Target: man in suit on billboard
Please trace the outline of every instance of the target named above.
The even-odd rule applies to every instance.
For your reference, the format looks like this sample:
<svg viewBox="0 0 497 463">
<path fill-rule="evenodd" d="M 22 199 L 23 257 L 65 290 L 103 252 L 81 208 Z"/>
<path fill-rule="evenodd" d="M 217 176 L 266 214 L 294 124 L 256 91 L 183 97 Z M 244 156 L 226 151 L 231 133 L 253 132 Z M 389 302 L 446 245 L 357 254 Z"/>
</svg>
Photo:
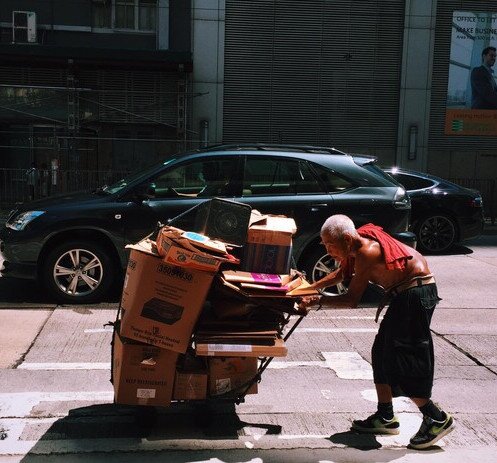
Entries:
<svg viewBox="0 0 497 463">
<path fill-rule="evenodd" d="M 496 48 L 489 46 L 482 50 L 482 65 L 473 69 L 471 73 L 472 109 L 497 110 L 497 84 L 494 78 L 492 66 L 495 64 L 496 56 Z"/>
</svg>

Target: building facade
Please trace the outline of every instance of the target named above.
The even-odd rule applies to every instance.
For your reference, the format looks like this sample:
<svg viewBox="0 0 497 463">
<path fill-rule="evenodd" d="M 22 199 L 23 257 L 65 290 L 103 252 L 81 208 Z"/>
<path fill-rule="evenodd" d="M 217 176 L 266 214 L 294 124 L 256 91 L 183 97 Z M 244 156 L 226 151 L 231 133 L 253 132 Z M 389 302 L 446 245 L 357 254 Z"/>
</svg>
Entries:
<svg viewBox="0 0 497 463">
<path fill-rule="evenodd" d="M 209 144 L 240 142 L 297 143 L 334 146 L 345 151 L 377 155 L 381 163 L 423 170 L 474 186 L 491 198 L 497 173 L 497 130 L 484 131 L 479 123 L 468 123 L 468 118 L 493 117 L 497 122 L 497 110 L 482 114 L 463 108 L 470 90 L 463 88 L 484 44 L 496 45 L 497 6 L 485 0 L 120 0 L 3 0 L 0 12 L 0 167 L 29 167 L 33 162 L 40 166 L 58 163 L 59 168 L 131 171 L 178 151 Z M 486 20 L 489 27 L 482 29 L 463 27 L 458 21 Z M 475 131 L 459 130 L 463 125 L 476 127 Z M 456 120 L 447 119 L 450 112 L 457 111 Z"/>
<path fill-rule="evenodd" d="M 497 14 L 495 2 L 472 0 L 297 0 L 218 1 L 194 1 L 194 88 L 210 86 L 212 100 L 197 98 L 194 110 L 194 126 L 208 121 L 210 142 L 242 142 L 303 143 L 334 146 L 345 151 L 378 155 L 381 164 L 394 165 L 426 171 L 482 189 L 485 199 L 492 199 L 497 171 L 497 131 L 476 135 L 447 132 L 447 111 L 452 103 L 449 88 L 458 44 L 455 40 L 457 12 L 465 12 L 464 16 L 487 15 L 490 22 Z M 196 6 L 202 5 L 204 18 L 209 7 L 209 41 L 199 39 L 201 27 L 195 27 Z M 480 58 L 476 43 L 481 37 L 467 29 L 463 47 L 475 46 L 474 56 Z M 483 42 L 495 46 L 495 25 L 487 28 Z M 462 64 L 454 75 L 469 79 L 469 64 Z M 197 56 L 202 56 L 203 67 L 197 67 Z M 489 111 L 490 116 L 497 120 L 497 112 Z"/>
<path fill-rule="evenodd" d="M 191 79 L 192 65 L 191 42 L 191 10 L 189 2 L 174 0 L 3 0 L 0 10 L 0 168 L 25 168 L 33 165 L 40 169 L 57 169 L 76 172 L 87 171 L 128 171 L 149 165 L 168 154 L 184 149 L 191 137 Z"/>
</svg>

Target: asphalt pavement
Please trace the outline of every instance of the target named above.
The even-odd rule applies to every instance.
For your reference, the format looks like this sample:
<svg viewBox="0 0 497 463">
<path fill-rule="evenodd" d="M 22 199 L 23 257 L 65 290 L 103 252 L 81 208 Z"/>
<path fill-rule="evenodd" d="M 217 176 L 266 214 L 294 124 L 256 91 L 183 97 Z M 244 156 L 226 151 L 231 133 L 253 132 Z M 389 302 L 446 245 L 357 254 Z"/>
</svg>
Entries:
<svg viewBox="0 0 497 463">
<path fill-rule="evenodd" d="M 0 438 L 0 462 L 139 462 L 197 463 L 370 462 L 497 462 L 497 288 L 495 284 L 495 270 L 497 266 L 497 227 L 488 226 L 483 235 L 441 256 L 428 256 L 429 265 L 437 280 L 442 301 L 436 311 L 432 325 L 437 362 L 434 396 L 456 419 L 456 430 L 431 449 L 423 452 L 405 448 L 409 438 L 420 425 L 419 413 L 408 400 L 399 397 L 394 403 L 402 425 L 400 436 L 380 437 L 350 433 L 349 428 L 351 419 L 365 417 L 374 409 L 375 403 L 368 353 L 378 325 L 374 323 L 375 303 L 373 295 L 364 301 L 361 308 L 310 313 L 288 341 L 289 356 L 274 360 L 263 376 L 258 394 L 249 396 L 239 405 L 227 404 L 199 407 L 187 404 L 156 410 L 114 405 L 112 386 L 109 381 L 111 329 L 105 324 L 115 317 L 118 298 L 102 304 L 81 306 L 59 306 L 47 300 L 34 284 L 0 279 Z"/>
</svg>

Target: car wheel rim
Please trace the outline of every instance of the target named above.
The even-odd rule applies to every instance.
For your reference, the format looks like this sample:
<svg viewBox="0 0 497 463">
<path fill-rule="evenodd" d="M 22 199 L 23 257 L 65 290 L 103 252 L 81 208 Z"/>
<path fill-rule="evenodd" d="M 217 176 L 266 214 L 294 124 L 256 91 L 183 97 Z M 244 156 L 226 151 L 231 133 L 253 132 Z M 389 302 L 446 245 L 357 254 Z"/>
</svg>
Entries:
<svg viewBox="0 0 497 463">
<path fill-rule="evenodd" d="M 422 246 L 429 251 L 438 252 L 446 250 L 453 244 L 456 233 L 453 222 L 449 219 L 443 216 L 434 216 L 427 219 L 421 224 L 418 238 Z"/>
<path fill-rule="evenodd" d="M 76 297 L 85 296 L 95 291 L 102 281 L 104 275 L 102 261 L 93 253 L 84 249 L 72 249 L 61 255 L 54 265 L 53 274 L 54 281 L 59 289 L 66 294 Z"/>
<path fill-rule="evenodd" d="M 317 281 L 329 274 L 338 268 L 336 261 L 332 258 L 329 255 L 325 254 L 317 261 L 312 270 L 311 281 Z M 323 294 L 342 294 L 346 292 L 347 288 L 341 282 L 338 285 L 330 287 L 320 291 Z"/>
</svg>

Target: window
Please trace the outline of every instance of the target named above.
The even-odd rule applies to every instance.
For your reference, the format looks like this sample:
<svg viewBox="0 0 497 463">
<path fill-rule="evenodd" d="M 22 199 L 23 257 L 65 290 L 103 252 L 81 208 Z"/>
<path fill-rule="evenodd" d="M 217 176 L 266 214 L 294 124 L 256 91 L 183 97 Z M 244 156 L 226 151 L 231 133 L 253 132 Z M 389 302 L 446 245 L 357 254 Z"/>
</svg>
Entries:
<svg viewBox="0 0 497 463">
<path fill-rule="evenodd" d="M 125 29 L 135 29 L 135 0 L 116 0 L 115 7 L 115 27 Z"/>
<path fill-rule="evenodd" d="M 245 170 L 245 175 L 243 187 L 243 196 L 254 195 L 285 195 L 308 194 L 322 193 L 323 189 L 320 184 L 311 171 L 307 162 L 303 161 L 285 159 L 261 157 L 251 157 L 247 159 Z"/>
<path fill-rule="evenodd" d="M 398 173 L 392 173 L 391 175 L 408 191 L 432 187 L 436 183 L 431 180 L 409 175 Z"/>
<path fill-rule="evenodd" d="M 156 0 L 139 0 L 139 29 L 145 31 L 155 31 L 156 6 Z"/>
<path fill-rule="evenodd" d="M 343 191 L 352 188 L 353 184 L 348 180 L 338 175 L 334 172 L 317 165 L 313 165 L 314 170 L 316 171 L 320 179 L 326 187 L 328 192 L 335 193 Z"/>
<path fill-rule="evenodd" d="M 235 170 L 235 158 L 217 158 L 215 159 L 206 159 L 183 165 L 173 168 L 167 170 L 154 180 L 155 188 L 155 198 L 184 197 L 214 197 L 218 196 L 222 197 L 230 194 L 231 190 L 231 183 Z"/>
<path fill-rule="evenodd" d="M 92 0 L 92 26 L 98 28 L 111 28 L 111 14 L 112 10 L 111 8 L 112 4 L 111 0 Z"/>
<path fill-rule="evenodd" d="M 156 0 L 115 0 L 115 14 L 114 27 L 120 29 L 125 29 L 147 31 L 155 31 L 156 15 Z"/>
</svg>

